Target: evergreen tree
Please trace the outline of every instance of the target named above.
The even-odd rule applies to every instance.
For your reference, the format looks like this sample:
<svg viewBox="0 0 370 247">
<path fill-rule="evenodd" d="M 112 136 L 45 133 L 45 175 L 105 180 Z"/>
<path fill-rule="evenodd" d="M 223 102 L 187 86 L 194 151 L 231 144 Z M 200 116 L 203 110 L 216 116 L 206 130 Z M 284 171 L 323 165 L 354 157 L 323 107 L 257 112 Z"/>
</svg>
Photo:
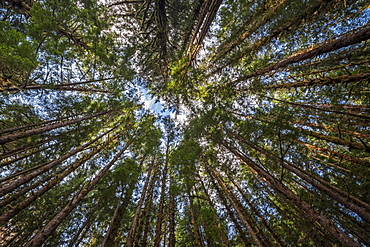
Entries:
<svg viewBox="0 0 370 247">
<path fill-rule="evenodd" d="M 0 168 L 0 245 L 7 246 L 263 246 L 370 246 L 370 140 L 369 1 L 309 0 L 223 0 L 173 1 L 157 0 L 127 1 L 109 0 L 53 1 L 7 0 L 0 3 Z M 157 110 L 160 102 L 163 111 Z"/>
</svg>

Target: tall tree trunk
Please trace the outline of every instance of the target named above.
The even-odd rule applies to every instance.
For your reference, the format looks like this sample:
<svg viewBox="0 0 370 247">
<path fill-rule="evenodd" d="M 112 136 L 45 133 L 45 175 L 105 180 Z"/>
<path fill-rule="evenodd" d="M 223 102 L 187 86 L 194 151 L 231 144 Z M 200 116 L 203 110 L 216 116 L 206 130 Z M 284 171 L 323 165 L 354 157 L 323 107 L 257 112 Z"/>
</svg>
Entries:
<svg viewBox="0 0 370 247">
<path fill-rule="evenodd" d="M 27 247 L 35 247 L 39 246 L 44 243 L 47 238 L 52 234 L 61 223 L 80 202 L 95 186 L 105 174 L 115 163 L 122 155 L 126 150 L 129 147 L 130 143 L 127 143 L 114 157 L 94 178 L 90 183 L 81 190 L 72 200 L 69 204 L 68 204 L 51 220 L 24 246 Z"/>
<path fill-rule="evenodd" d="M 176 208 L 174 191 L 171 189 L 174 183 L 174 179 L 171 173 L 170 177 L 170 181 L 169 198 L 169 226 L 168 228 L 169 230 L 168 247 L 175 247 L 176 243 L 175 230 L 175 216 Z"/>
<path fill-rule="evenodd" d="M 370 212 L 370 205 L 367 203 L 362 201 L 346 192 L 345 192 L 322 179 L 312 174 L 287 161 L 280 159 L 272 154 L 266 150 L 251 143 L 237 135 L 233 134 L 233 136 L 249 146 L 275 162 L 298 176 L 319 190 L 324 192 L 332 198 L 340 203 L 360 216 L 361 218 L 370 223 L 370 213 L 365 211 L 367 210 Z M 354 203 L 350 202 L 351 199 Z"/>
<path fill-rule="evenodd" d="M 29 196 L 5 213 L 0 216 L 0 227 L 6 224 L 8 220 L 12 218 L 32 203 L 38 198 L 54 187 L 56 185 L 79 167 L 89 160 L 98 153 L 102 151 L 109 143 L 105 143 L 105 145 L 102 145 L 98 148 L 92 152 L 86 155 L 68 167 L 62 172 L 51 180 L 44 186 L 37 191 L 33 192 L 31 196 Z"/>
<path fill-rule="evenodd" d="M 261 95 L 259 96 L 272 100 L 284 103 L 290 105 L 294 107 L 300 108 L 304 108 L 316 110 L 326 112 L 335 113 L 333 114 L 343 115 L 351 117 L 359 118 L 363 119 L 370 120 L 370 116 L 368 116 L 361 114 L 357 114 L 349 112 L 346 112 L 335 110 L 329 108 L 325 108 L 313 105 L 305 104 L 302 103 L 292 102 L 285 100 L 275 98 Z"/>
<path fill-rule="evenodd" d="M 245 246 L 251 246 L 251 244 L 246 235 L 246 234 L 240 225 L 235 216 L 235 214 L 232 210 L 224 194 L 219 186 L 219 184 L 215 182 L 216 180 L 210 171 L 207 170 L 211 178 L 211 182 L 215 188 L 217 192 L 218 197 L 221 199 L 221 202 L 225 207 L 229 216 L 229 217 L 233 223 L 237 231 Z"/>
<path fill-rule="evenodd" d="M 101 112 L 95 114 L 75 119 L 63 121 L 63 122 L 51 124 L 46 126 L 44 126 L 37 128 L 15 133 L 2 136 L 0 136 L 0 144 L 4 144 L 13 141 L 23 138 L 38 134 L 43 133 L 47 131 L 55 129 L 69 125 L 76 123 L 82 122 L 82 121 L 93 118 L 98 116 L 107 114 L 115 111 L 117 110 L 111 110 L 107 111 Z"/>
<path fill-rule="evenodd" d="M 193 229 L 193 233 L 198 247 L 204 247 L 204 245 L 203 241 L 201 237 L 201 234 L 198 223 L 197 224 L 197 219 L 194 207 L 194 204 L 193 197 L 190 192 L 190 188 L 188 186 L 187 191 L 187 195 L 189 199 L 189 206 L 191 217 L 191 222 Z"/>
<path fill-rule="evenodd" d="M 370 147 L 365 143 L 364 142 L 362 143 L 350 141 L 337 137 L 326 135 L 318 132 L 306 130 L 306 129 L 298 127 L 294 127 L 298 130 L 302 133 L 303 133 L 321 140 L 325 140 L 325 141 L 337 144 L 350 148 L 356 149 L 370 153 Z"/>
<path fill-rule="evenodd" d="M 219 143 L 241 160 L 245 165 L 255 172 L 260 176 L 264 178 L 265 182 L 267 183 L 287 198 L 293 202 L 304 211 L 316 222 L 329 232 L 345 246 L 352 247 L 360 247 L 360 245 L 344 232 L 340 229 L 336 227 L 334 223 L 318 212 L 307 203 L 300 198 L 295 194 L 288 188 L 270 174 L 249 158 L 241 153 L 240 151 L 230 146 L 225 142 L 218 139 L 214 139 Z"/>
<path fill-rule="evenodd" d="M 158 209 L 156 226 L 155 228 L 155 232 L 154 247 L 158 247 L 160 246 L 160 242 L 162 238 L 162 228 L 164 217 L 164 206 L 165 202 L 166 186 L 167 175 L 168 165 L 168 152 L 166 152 L 166 156 L 164 168 L 163 167 L 162 180 L 161 191 L 159 209 Z"/>
<path fill-rule="evenodd" d="M 148 238 L 150 231 L 152 228 L 150 219 L 153 212 L 153 199 L 155 187 L 160 171 L 158 168 L 158 164 L 156 161 L 155 165 L 155 169 L 151 178 L 149 184 L 148 190 L 147 190 L 144 202 L 144 206 L 142 210 L 139 218 L 139 222 L 137 227 L 134 239 L 134 243 L 133 246 L 137 246 L 146 247 L 148 244 Z"/>
<path fill-rule="evenodd" d="M 327 154 L 336 156 L 340 158 L 351 162 L 355 164 L 363 165 L 369 167 L 370 167 L 370 162 L 369 162 L 364 159 L 357 158 L 350 155 L 346 155 L 335 151 L 330 150 L 326 148 L 319 147 L 311 144 L 297 141 L 297 143 L 301 144 L 303 146 L 311 150 L 315 150 L 326 153 Z"/>
<path fill-rule="evenodd" d="M 232 179 L 230 180 L 237 189 L 242 196 L 243 196 L 244 200 L 252 210 L 257 216 L 266 228 L 270 233 L 276 242 L 277 246 L 286 246 L 286 245 L 281 239 L 279 236 L 274 230 L 268 223 L 264 216 L 263 216 L 249 200 L 245 194 L 245 193 L 236 182 Z"/>
<path fill-rule="evenodd" d="M 166 187 L 167 179 L 169 156 L 169 136 L 167 139 L 165 157 L 163 170 L 162 174 L 160 202 L 157 217 L 157 219 L 155 231 L 155 236 L 154 245 L 155 247 L 159 247 L 162 236 L 162 228 L 164 217 L 164 207 L 165 201 Z"/>
<path fill-rule="evenodd" d="M 88 228 L 91 222 L 91 215 L 88 215 L 87 217 L 81 226 L 71 240 L 68 245 L 68 247 L 79 246 L 75 244 L 78 242 L 77 241 L 81 234 L 85 229 L 86 228 Z"/>
<path fill-rule="evenodd" d="M 39 153 L 57 145 L 58 144 L 53 144 L 49 146 L 43 148 L 37 149 L 22 156 L 20 156 L 11 160 L 9 160 L 0 164 L 0 168 L 7 166 L 20 160 L 24 159 L 33 155 Z"/>
<path fill-rule="evenodd" d="M 30 128 L 32 127 L 43 126 L 54 123 L 55 122 L 59 122 L 66 119 L 70 118 L 71 116 L 67 117 L 64 117 L 57 119 L 50 120 L 37 123 L 33 124 L 24 125 L 11 128 L 1 130 L 0 133 L 0 134 L 4 134 L 7 133 L 21 130 Z"/>
<path fill-rule="evenodd" d="M 214 220 L 217 222 L 217 227 L 221 236 L 222 246 L 230 246 L 227 235 L 224 230 L 216 209 L 214 204 L 211 199 L 207 189 L 202 178 L 199 174 L 197 174 L 202 187 L 203 191 L 212 210 Z"/>
<path fill-rule="evenodd" d="M 288 58 L 275 64 L 259 70 L 246 76 L 244 76 L 234 81 L 233 80 L 233 84 L 261 75 L 271 72 L 278 69 L 283 68 L 291 64 L 306 60 L 329 52 L 337 50 L 341 48 L 356 44 L 366 40 L 370 38 L 370 27 L 366 24 L 362 29 L 352 34 L 346 35 L 339 38 L 335 40 L 329 41 L 324 44 L 311 48 L 305 51 L 294 54 Z"/>
<path fill-rule="evenodd" d="M 126 243 L 125 247 L 132 247 L 133 245 L 137 227 L 139 222 L 139 218 L 141 210 L 146 194 L 148 190 L 149 183 L 151 176 L 152 170 L 154 169 L 155 163 L 154 165 L 155 160 L 153 159 L 148 170 L 147 176 L 142 191 L 140 199 L 136 207 L 135 213 L 132 221 L 128 235 L 126 239 Z"/>
<path fill-rule="evenodd" d="M 75 90 L 78 91 L 83 88 L 76 88 L 72 87 L 75 86 L 83 84 L 87 84 L 95 82 L 99 82 L 114 79 L 118 79 L 123 77 L 121 76 L 117 76 L 119 77 L 114 77 L 98 79 L 84 81 L 76 82 L 65 83 L 57 84 L 52 86 L 48 84 L 37 84 L 27 85 L 23 87 L 12 87 L 14 86 L 0 88 L 0 92 L 3 91 L 8 91 L 6 92 L 14 91 L 25 90 L 46 89 L 57 89 L 65 90 L 65 89 L 73 91 Z M 4 132 L 0 131 L 0 134 Z M 102 91 L 106 92 L 108 92 L 103 90 Z M 94 90 L 96 89 L 92 89 L 90 90 Z M 97 90 L 100 91 L 101 91 L 101 90 Z"/>
<path fill-rule="evenodd" d="M 114 245 L 116 237 L 117 237 L 121 222 L 124 216 L 127 207 L 132 197 L 132 194 L 135 188 L 135 186 L 136 182 L 134 183 L 130 183 L 126 189 L 124 198 L 121 200 L 120 198 L 118 201 L 116 209 L 112 218 L 107 232 L 104 237 L 102 245 L 104 247 L 110 247 Z M 144 156 L 140 162 L 140 166 L 142 166 L 143 162 L 144 162 L 146 157 Z M 135 181 L 139 180 L 138 179 L 138 177 L 134 177 L 136 178 L 131 178 Z"/>
<path fill-rule="evenodd" d="M 82 151 L 87 147 L 94 143 L 115 129 L 115 128 L 112 129 L 102 134 L 96 138 L 89 142 L 84 144 L 85 145 L 80 146 L 59 158 L 53 161 L 49 162 L 42 166 L 38 169 L 16 180 L 15 181 L 0 188 L 0 196 L 2 196 L 17 188 L 23 184 L 27 183 L 28 182 L 39 175 L 49 170 L 57 165 L 61 163 L 65 160 Z"/>
<path fill-rule="evenodd" d="M 225 183 L 221 177 L 221 176 L 216 170 L 211 168 L 208 166 L 209 171 L 211 172 L 216 179 L 220 185 L 221 189 L 226 196 L 229 200 L 229 201 L 235 210 L 240 219 L 246 228 L 248 232 L 252 238 L 257 247 L 263 247 L 264 245 L 263 244 L 257 235 L 251 223 L 252 220 L 251 220 L 249 216 L 247 216 L 245 210 L 239 201 L 231 191 Z"/>
</svg>

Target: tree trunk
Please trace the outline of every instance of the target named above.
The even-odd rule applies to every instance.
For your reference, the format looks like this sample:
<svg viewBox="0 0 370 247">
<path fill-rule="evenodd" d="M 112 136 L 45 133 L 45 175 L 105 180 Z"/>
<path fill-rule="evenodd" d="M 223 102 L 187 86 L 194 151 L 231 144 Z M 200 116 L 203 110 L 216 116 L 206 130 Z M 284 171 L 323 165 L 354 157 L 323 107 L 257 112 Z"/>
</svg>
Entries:
<svg viewBox="0 0 370 247">
<path fill-rule="evenodd" d="M 83 157 L 76 162 L 72 164 L 61 173 L 48 182 L 48 183 L 37 191 L 32 193 L 33 194 L 29 196 L 21 202 L 2 215 L 0 217 L 0 227 L 5 225 L 8 221 L 20 212 L 27 207 L 38 198 L 40 197 L 55 186 L 56 185 L 65 178 L 72 172 L 76 170 L 79 166 L 83 165 L 83 164 L 105 148 L 108 143 L 105 143 L 107 144 L 101 146 L 92 152 Z"/>
<path fill-rule="evenodd" d="M 11 87 L 13 86 L 8 87 L 4 87 L 0 88 L 0 92 L 3 91 L 9 92 L 12 91 L 26 90 L 45 89 L 58 89 L 62 90 L 81 91 L 79 90 L 84 88 L 75 88 L 70 86 L 75 86 L 83 84 L 87 84 L 95 82 L 99 82 L 114 79 L 118 79 L 123 77 L 118 76 L 120 77 L 114 77 L 106 78 L 91 80 L 77 82 L 63 83 L 54 85 L 44 84 L 35 84 L 27 85 L 23 87 Z M 103 90 L 104 92 L 108 92 L 106 91 Z M 0 131 L 1 134 L 3 132 L 1 131 Z M 90 90 L 94 90 L 96 89 L 92 89 Z M 98 90 L 98 91 L 102 91 L 102 90 Z"/>
<path fill-rule="evenodd" d="M 229 201 L 235 210 L 240 219 L 246 228 L 248 232 L 251 236 L 255 244 L 259 247 L 263 247 L 264 246 L 259 238 L 256 233 L 251 224 L 251 220 L 249 216 L 247 216 L 244 208 L 239 201 L 231 191 L 225 183 L 218 172 L 208 167 L 209 171 L 213 173 L 213 178 L 214 176 L 220 185 L 221 189 L 226 196 L 229 200 Z"/>
<path fill-rule="evenodd" d="M 138 225 L 139 221 L 139 218 L 142 206 L 148 189 L 149 183 L 151 176 L 152 171 L 155 165 L 154 162 L 156 161 L 153 159 L 148 170 L 148 173 L 146 178 L 145 183 L 142 190 L 141 196 L 136 208 L 135 212 L 130 228 L 126 241 L 126 243 L 125 247 L 132 247 L 134 242 L 134 238 L 136 234 L 136 229 Z"/>
<path fill-rule="evenodd" d="M 349 112 L 344 112 L 331 109 L 330 108 L 328 109 L 321 107 L 311 105 L 300 103 L 295 102 L 291 102 L 284 100 L 279 99 L 265 96 L 260 96 L 262 97 L 269 98 L 267 99 L 273 100 L 291 105 L 294 107 L 312 109 L 320 111 L 333 113 L 335 114 L 348 116 L 358 118 L 369 120 L 370 120 L 370 117 L 365 115 L 360 114 L 356 114 Z"/>
<path fill-rule="evenodd" d="M 298 130 L 303 133 L 313 137 L 333 143 L 337 144 L 350 148 L 356 149 L 370 153 L 370 150 L 367 144 L 350 141 L 337 137 L 327 135 L 319 133 L 320 132 L 311 131 L 298 127 L 294 127 Z"/>
<path fill-rule="evenodd" d="M 11 134 L 0 136 L 0 144 L 4 144 L 12 141 L 27 137 L 38 134 L 43 133 L 47 131 L 55 129 L 83 121 L 89 119 L 102 115 L 104 115 L 112 112 L 117 110 L 110 110 L 108 111 L 100 112 L 92 115 L 79 118 L 65 121 L 58 123 L 56 123 L 41 127 Z"/>
<path fill-rule="evenodd" d="M 242 196 L 243 196 L 244 200 L 252 210 L 257 216 L 266 228 L 270 233 L 276 242 L 277 246 L 286 246 L 285 242 L 284 244 L 283 242 L 279 236 L 274 230 L 268 223 L 266 219 L 264 217 L 249 200 L 245 194 L 245 193 L 236 182 L 232 179 L 230 179 L 230 180 L 237 189 Z"/>
<path fill-rule="evenodd" d="M 17 188 L 23 184 L 27 183 L 28 182 L 39 175 L 49 170 L 57 165 L 61 163 L 65 160 L 82 151 L 87 147 L 89 146 L 100 139 L 104 136 L 111 132 L 114 128 L 101 135 L 89 142 L 81 146 L 80 146 L 59 158 L 53 161 L 49 162 L 42 166 L 38 169 L 22 177 L 7 185 L 0 188 L 0 196 L 2 196 Z"/>
<path fill-rule="evenodd" d="M 162 178 L 161 192 L 160 199 L 159 209 L 158 209 L 156 226 L 155 231 L 154 247 L 158 247 L 160 246 L 160 242 L 162 238 L 162 227 L 164 216 L 164 206 L 165 202 L 166 186 L 167 175 L 168 165 L 168 152 L 167 150 L 166 155 L 165 164 L 163 169 Z"/>
<path fill-rule="evenodd" d="M 341 242 L 344 246 L 353 247 L 360 247 L 360 245 L 344 232 L 340 229 L 336 227 L 334 223 L 318 212 L 313 208 L 306 202 L 302 200 L 288 188 L 270 174 L 249 158 L 241 153 L 240 151 L 235 149 L 231 147 L 225 142 L 218 139 L 214 139 L 218 142 L 232 153 L 237 157 L 248 167 L 255 172 L 260 176 L 264 178 L 265 182 L 267 183 L 283 195 L 290 200 L 304 211 L 315 221 L 330 233 Z"/>
<path fill-rule="evenodd" d="M 117 153 L 111 161 L 95 176 L 93 180 L 76 195 L 69 204 L 68 204 L 51 220 L 24 246 L 27 247 L 35 247 L 39 246 L 44 243 L 47 238 L 52 234 L 61 223 L 80 202 L 95 186 L 105 174 L 115 163 L 122 155 L 131 143 L 127 143 L 125 147 L 121 151 Z"/>
<path fill-rule="evenodd" d="M 233 136 L 249 146 L 275 162 L 298 176 L 319 190 L 324 192 L 332 198 L 340 203 L 357 214 L 363 219 L 369 223 L 370 223 L 370 213 L 367 213 L 366 210 L 370 211 L 370 205 L 364 202 L 334 186 L 322 179 L 300 168 L 289 162 L 278 158 L 266 150 L 251 143 L 234 134 Z M 351 200 L 357 204 L 355 204 L 349 201 Z"/>
<path fill-rule="evenodd" d="M 88 227 L 89 226 L 91 221 L 90 220 L 91 215 L 89 215 L 83 223 L 81 227 L 79 228 L 77 232 L 69 243 L 68 246 L 68 247 L 79 246 L 77 245 L 76 244 L 76 243 L 80 235 L 84 229 Z"/>
<path fill-rule="evenodd" d="M 194 206 L 193 197 L 190 192 L 190 188 L 188 186 L 187 190 L 187 194 L 189 199 L 189 205 L 191 217 L 191 223 L 193 227 L 193 231 L 196 242 L 198 247 L 204 247 L 204 244 L 202 239 L 201 236 L 200 230 L 197 222 L 197 218 L 195 212 Z"/>
<path fill-rule="evenodd" d="M 308 49 L 308 50 L 297 53 L 284 60 L 248 75 L 240 78 L 232 82 L 233 84 L 261 75 L 271 72 L 278 69 L 283 68 L 291 64 L 306 60 L 329 52 L 337 50 L 341 48 L 356 44 L 366 40 L 370 38 L 370 27 L 367 27 L 367 23 L 363 29 L 352 34 L 346 35 L 335 40 L 329 41 L 324 44 Z"/>
<path fill-rule="evenodd" d="M 0 168 L 7 166 L 20 160 L 24 159 L 33 155 L 39 153 L 48 149 L 57 145 L 58 144 L 53 144 L 49 146 L 43 148 L 37 149 L 29 153 L 24 155 L 11 160 L 9 160 L 0 164 Z"/>
<path fill-rule="evenodd" d="M 370 76 L 370 73 L 364 73 L 360 74 L 350 75 L 345 75 L 337 77 L 329 77 L 319 78 L 311 80 L 293 82 L 289 83 L 272 85 L 266 86 L 265 89 L 284 89 L 282 88 L 291 89 L 295 89 L 301 87 L 320 86 L 337 84 L 342 83 L 350 83 L 368 80 Z"/>
<path fill-rule="evenodd" d="M 345 160 L 349 161 L 353 163 L 370 167 L 370 162 L 367 161 L 363 159 L 358 158 L 348 155 L 343 154 L 338 152 L 332 151 L 328 149 L 319 147 L 311 144 L 300 142 L 296 142 L 302 145 L 311 150 L 315 150 L 326 153 L 330 155 L 333 155 Z"/>
<path fill-rule="evenodd" d="M 213 219 L 214 217 L 215 222 L 217 222 L 217 227 L 219 231 L 220 237 L 221 235 L 222 246 L 230 246 L 227 235 L 224 230 L 216 209 L 214 204 L 211 199 L 207 189 L 201 176 L 198 173 L 198 178 L 201 184 L 203 191 L 212 210 L 213 214 Z"/>
<path fill-rule="evenodd" d="M 242 228 L 237 220 L 233 211 L 231 210 L 230 203 L 227 202 L 227 200 L 222 192 L 220 187 L 219 186 L 215 181 L 214 176 L 212 176 L 212 174 L 208 169 L 207 171 L 210 175 L 211 179 L 212 177 L 211 181 L 217 192 L 218 197 L 221 199 L 221 202 L 225 207 L 229 216 L 235 227 L 240 237 L 244 243 L 245 246 L 251 246 L 251 244 L 246 235 L 246 234 Z"/>
<path fill-rule="evenodd" d="M 170 180 L 169 199 L 169 226 L 168 228 L 169 230 L 168 247 L 175 247 L 176 243 L 175 230 L 176 225 L 175 224 L 175 213 L 176 211 L 175 198 L 173 190 L 171 189 L 172 185 L 173 187 L 174 181 L 172 174 L 170 176 Z"/>
<path fill-rule="evenodd" d="M 104 247 L 111 247 L 114 245 L 119 229 L 127 207 L 132 197 L 132 194 L 135 188 L 135 186 L 136 182 L 134 183 L 130 183 L 127 188 L 125 192 L 125 195 L 123 200 L 119 199 L 118 204 L 117 202 L 117 207 L 112 218 L 107 232 L 104 237 L 104 239 L 102 245 Z M 145 157 L 144 156 L 140 163 L 141 167 L 145 159 Z M 135 177 L 134 180 L 137 181 L 139 177 Z"/>
</svg>

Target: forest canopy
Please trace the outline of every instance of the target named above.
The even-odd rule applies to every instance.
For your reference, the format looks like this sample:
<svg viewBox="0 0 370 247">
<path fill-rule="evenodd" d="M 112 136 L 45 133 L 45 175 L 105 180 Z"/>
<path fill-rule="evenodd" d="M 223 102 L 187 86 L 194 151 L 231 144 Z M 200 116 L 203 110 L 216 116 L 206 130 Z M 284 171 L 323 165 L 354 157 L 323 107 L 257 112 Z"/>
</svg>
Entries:
<svg viewBox="0 0 370 247">
<path fill-rule="evenodd" d="M 370 92 L 370 2 L 366 0 L 143 0 L 3 0 L 0 4 L 0 246 L 127 246 L 199 246 L 259 246 L 370 246 Z"/>
</svg>

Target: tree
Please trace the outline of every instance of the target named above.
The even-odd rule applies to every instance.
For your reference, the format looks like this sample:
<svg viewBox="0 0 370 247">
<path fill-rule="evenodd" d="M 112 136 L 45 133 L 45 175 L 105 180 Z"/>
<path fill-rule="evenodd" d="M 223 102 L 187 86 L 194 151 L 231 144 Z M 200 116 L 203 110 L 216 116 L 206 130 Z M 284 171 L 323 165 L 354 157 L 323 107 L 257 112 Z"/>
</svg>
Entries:
<svg viewBox="0 0 370 247">
<path fill-rule="evenodd" d="M 0 245 L 9 246 L 240 246 L 368 246 L 370 231 L 370 146 L 369 113 L 370 105 L 369 70 L 370 38 L 368 1 L 310 0 L 214 0 L 200 1 L 130 0 L 125 1 L 71 0 L 53 1 L 8 0 L 0 2 L 0 189 Z"/>
</svg>

